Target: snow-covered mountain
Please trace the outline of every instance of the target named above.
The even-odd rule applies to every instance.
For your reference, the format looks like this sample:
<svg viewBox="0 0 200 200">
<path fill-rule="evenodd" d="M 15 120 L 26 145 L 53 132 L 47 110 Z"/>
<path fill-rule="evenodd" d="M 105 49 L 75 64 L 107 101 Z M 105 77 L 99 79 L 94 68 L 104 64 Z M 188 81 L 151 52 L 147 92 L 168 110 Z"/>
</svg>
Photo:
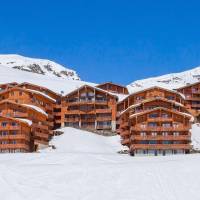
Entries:
<svg viewBox="0 0 200 200">
<path fill-rule="evenodd" d="M 95 86 L 96 84 L 88 82 L 86 82 L 78 80 L 74 80 L 66 78 L 63 78 L 55 76 L 47 76 L 35 73 L 32 73 L 25 71 L 13 69 L 12 67 L 8 67 L 6 66 L 0 65 L 0 84 L 2 84 L 10 82 L 15 82 L 20 83 L 27 82 L 38 85 L 48 88 L 53 91 L 64 95 L 86 84 L 88 85 Z"/>
<path fill-rule="evenodd" d="M 77 80 L 81 80 L 76 72 L 76 71 L 66 68 L 63 66 L 54 62 L 49 60 L 41 59 L 30 58 L 14 54 L 9 54 L 5 55 L 1 54 L 0 57 L 0 65 L 2 66 L 6 66 L 15 69 L 30 72 L 40 74 L 47 76 L 55 77 L 54 76 L 63 78 L 68 79 Z"/>
<path fill-rule="evenodd" d="M 190 84 L 195 82 L 200 81 L 200 67 L 197 67 L 190 70 L 178 73 L 174 73 L 156 77 L 149 78 L 141 80 L 134 81 L 134 82 L 127 86 L 130 92 L 135 92 L 144 89 L 148 87 L 154 86 L 158 86 L 163 87 L 169 89 L 174 89 Z"/>
</svg>

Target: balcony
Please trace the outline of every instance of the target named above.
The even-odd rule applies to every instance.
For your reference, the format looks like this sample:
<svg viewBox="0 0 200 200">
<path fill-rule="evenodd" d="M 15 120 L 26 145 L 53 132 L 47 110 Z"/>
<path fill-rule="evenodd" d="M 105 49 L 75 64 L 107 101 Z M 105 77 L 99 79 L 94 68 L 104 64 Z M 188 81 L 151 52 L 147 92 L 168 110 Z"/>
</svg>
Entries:
<svg viewBox="0 0 200 200">
<path fill-rule="evenodd" d="M 108 108 L 106 109 L 96 109 L 96 113 L 112 113 L 112 110 Z"/>
<path fill-rule="evenodd" d="M 38 124 L 33 124 L 32 127 L 34 128 L 38 128 L 48 130 L 48 125 Z"/>
<path fill-rule="evenodd" d="M 81 118 L 80 121 L 83 122 L 91 122 L 95 123 L 95 118 Z"/>
<path fill-rule="evenodd" d="M 162 126 L 156 127 L 152 127 L 148 126 L 144 127 L 134 126 L 136 127 L 131 127 L 131 131 L 141 132 L 142 131 L 148 131 L 155 132 L 153 131 L 158 132 L 162 132 L 175 131 L 173 132 L 180 131 L 187 131 L 191 128 L 189 126 L 185 126 L 171 127 L 160 127 Z"/>
<path fill-rule="evenodd" d="M 53 115 L 56 116 L 61 116 L 61 112 L 53 112 Z"/>
<path fill-rule="evenodd" d="M 111 128 L 111 126 L 109 125 L 97 125 L 96 129 L 103 130 L 110 130 Z"/>
<path fill-rule="evenodd" d="M 200 108 L 200 104 L 194 103 L 193 104 L 192 102 L 191 107 L 196 108 Z"/>
<path fill-rule="evenodd" d="M 99 121 L 111 121 L 112 120 L 110 115 L 108 118 L 108 116 L 102 117 L 104 116 L 100 117 L 96 117 L 96 120 Z"/>
<path fill-rule="evenodd" d="M 28 116 L 29 118 L 28 113 L 15 112 L 14 114 L 13 112 L 13 116 L 19 118 L 28 118 Z"/>
<path fill-rule="evenodd" d="M 64 122 L 76 122 L 80 121 L 80 118 L 76 117 L 74 118 L 66 118 L 65 117 Z"/>
<path fill-rule="evenodd" d="M 131 140 L 173 140 L 171 141 L 183 140 L 190 141 L 191 137 L 191 136 L 186 135 L 172 136 L 174 135 L 164 136 L 160 135 L 154 136 L 148 135 L 144 136 L 136 135 L 132 135 L 131 138 Z"/>
<path fill-rule="evenodd" d="M 9 130 L 20 130 L 21 128 L 20 124 L 19 126 L 15 126 L 7 125 L 5 126 L 0 126 L 0 131 Z"/>
<path fill-rule="evenodd" d="M 29 149 L 29 145 L 25 144 L 0 144 L 0 149 L 26 149 L 28 152 L 30 148 Z"/>
<path fill-rule="evenodd" d="M 174 120 L 170 117 L 157 117 L 155 118 L 147 118 L 147 121 L 150 122 L 171 122 Z"/>
<path fill-rule="evenodd" d="M 121 122 L 120 127 L 121 128 L 125 128 L 129 126 L 129 123 L 127 122 Z"/>
<path fill-rule="evenodd" d="M 121 142 L 122 145 L 128 145 L 130 142 L 129 138 L 125 139 L 122 139 Z"/>
<path fill-rule="evenodd" d="M 0 135 L 0 140 L 10 139 L 13 140 L 17 140 L 18 139 L 23 140 L 30 141 L 30 137 L 26 135 L 20 134 L 16 134 L 18 135 Z"/>
<path fill-rule="evenodd" d="M 35 137 L 39 137 L 44 138 L 48 140 L 49 136 L 49 134 L 45 133 L 43 133 L 35 131 L 34 134 Z"/>
<path fill-rule="evenodd" d="M 130 135 L 130 131 L 129 130 L 121 131 L 119 130 L 120 135 L 123 136 L 129 136 Z"/>
<path fill-rule="evenodd" d="M 131 147 L 131 149 L 150 149 L 155 150 L 153 149 L 168 150 L 173 150 L 177 149 L 175 150 L 182 149 L 188 149 L 188 150 L 192 148 L 193 147 L 189 144 L 132 144 Z"/>
</svg>

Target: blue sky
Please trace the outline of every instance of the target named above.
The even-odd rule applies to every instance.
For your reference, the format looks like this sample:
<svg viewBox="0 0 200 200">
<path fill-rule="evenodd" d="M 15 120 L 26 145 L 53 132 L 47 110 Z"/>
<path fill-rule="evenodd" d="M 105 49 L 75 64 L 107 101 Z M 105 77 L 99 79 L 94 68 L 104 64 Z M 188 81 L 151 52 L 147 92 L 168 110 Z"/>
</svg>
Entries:
<svg viewBox="0 0 200 200">
<path fill-rule="evenodd" d="M 170 0 L 166 1 L 154 0 L 155 1 L 145 0 L 71 0 L 0 0 L 1 5 L 0 16 L 0 53 L 15 53 L 32 57 L 47 58 L 75 69 L 80 75 L 83 80 L 94 82 L 98 82 L 111 81 L 122 84 L 127 84 L 135 80 L 168 73 L 182 71 L 200 65 L 200 1 L 192 1 Z"/>
</svg>

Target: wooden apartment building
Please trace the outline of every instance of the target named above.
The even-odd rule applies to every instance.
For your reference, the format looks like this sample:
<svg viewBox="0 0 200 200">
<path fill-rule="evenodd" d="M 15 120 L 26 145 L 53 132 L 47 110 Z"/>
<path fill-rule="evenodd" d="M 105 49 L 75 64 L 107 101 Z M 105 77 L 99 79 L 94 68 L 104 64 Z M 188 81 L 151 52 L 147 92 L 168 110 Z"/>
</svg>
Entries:
<svg viewBox="0 0 200 200">
<path fill-rule="evenodd" d="M 115 131 L 116 127 L 116 112 L 117 96 L 114 95 L 105 90 L 87 85 L 81 87 L 68 94 L 62 98 L 61 121 L 62 126 L 69 126 L 86 129 L 95 130 L 104 130 Z"/>
<path fill-rule="evenodd" d="M 26 152 L 35 151 L 40 146 L 47 145 L 52 135 L 52 130 L 62 127 L 73 127 L 91 130 L 104 131 L 117 132 L 121 137 L 121 143 L 129 148 L 131 154 L 136 155 L 164 155 L 190 152 L 191 148 L 190 142 L 191 138 L 190 131 L 192 118 L 191 114 L 198 119 L 200 104 L 200 83 L 195 84 L 181 88 L 176 91 L 172 90 L 168 90 L 160 87 L 151 87 L 129 95 L 127 88 L 110 82 L 101 84 L 96 86 L 85 85 L 76 89 L 68 94 L 63 96 L 52 91 L 47 88 L 29 83 L 16 83 L 14 82 L 0 85 L 0 152 Z"/>
<path fill-rule="evenodd" d="M 190 133 L 191 123 L 192 116 L 188 112 L 184 104 L 184 99 L 181 94 L 177 92 L 168 90 L 158 87 L 153 87 L 136 93 L 132 94 L 121 102 L 118 103 L 119 119 L 119 127 L 117 131 L 120 135 L 122 139 L 121 143 L 129 148 L 131 154 L 134 155 L 161 155 L 183 153 L 188 153 L 191 149 L 190 143 L 191 137 Z"/>
<path fill-rule="evenodd" d="M 60 105 L 59 100 L 62 98 L 58 95 L 54 95 L 56 94 L 47 89 L 29 83 L 19 84 L 16 85 L 8 83 L 9 84 L 0 85 L 1 90 L 0 91 L 0 116 L 5 117 L 9 117 L 14 119 L 31 123 L 30 128 L 30 138 L 29 151 L 33 151 L 40 147 L 48 145 L 49 140 L 52 135 L 52 131 L 55 126 L 54 121 L 55 123 L 54 116 L 54 109 L 56 108 L 56 104 Z"/>
<path fill-rule="evenodd" d="M 196 83 L 187 85 L 176 90 L 181 93 L 185 96 L 185 98 L 186 106 L 189 111 L 195 118 L 195 120 L 199 122 L 200 120 L 200 82 L 198 82 Z"/>
</svg>

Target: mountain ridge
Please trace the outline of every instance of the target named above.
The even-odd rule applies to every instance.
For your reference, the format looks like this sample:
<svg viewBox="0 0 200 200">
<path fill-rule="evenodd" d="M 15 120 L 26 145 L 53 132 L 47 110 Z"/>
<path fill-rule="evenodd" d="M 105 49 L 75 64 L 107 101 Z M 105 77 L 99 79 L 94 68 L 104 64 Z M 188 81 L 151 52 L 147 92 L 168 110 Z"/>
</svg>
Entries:
<svg viewBox="0 0 200 200">
<path fill-rule="evenodd" d="M 57 63 L 53 61 L 47 59 L 43 59 L 33 58 L 23 56 L 16 54 L 0 54 L 0 65 L 3 66 L 11 68 L 34 73 L 48 76 L 53 77 L 51 76 L 55 77 L 54 76 L 62 78 L 76 80 L 80 80 L 80 78 L 75 70 L 69 69 L 64 66 Z"/>
</svg>

